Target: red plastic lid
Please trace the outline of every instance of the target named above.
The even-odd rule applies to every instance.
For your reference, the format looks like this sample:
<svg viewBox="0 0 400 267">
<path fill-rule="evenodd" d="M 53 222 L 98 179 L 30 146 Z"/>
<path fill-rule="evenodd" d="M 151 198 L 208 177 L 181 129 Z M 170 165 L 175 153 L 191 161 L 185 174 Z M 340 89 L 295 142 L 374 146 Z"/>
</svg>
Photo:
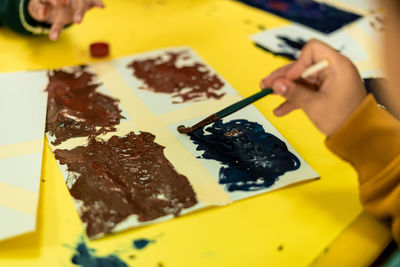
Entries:
<svg viewBox="0 0 400 267">
<path fill-rule="evenodd" d="M 105 57 L 109 55 L 109 44 L 105 42 L 95 42 L 97 43 L 92 43 L 90 46 L 90 52 L 92 57 Z"/>
</svg>

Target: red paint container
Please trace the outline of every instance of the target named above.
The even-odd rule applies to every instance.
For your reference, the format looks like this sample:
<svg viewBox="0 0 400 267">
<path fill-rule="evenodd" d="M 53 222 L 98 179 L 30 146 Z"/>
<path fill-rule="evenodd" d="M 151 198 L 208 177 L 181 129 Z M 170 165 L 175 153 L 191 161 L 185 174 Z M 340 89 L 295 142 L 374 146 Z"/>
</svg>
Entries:
<svg viewBox="0 0 400 267">
<path fill-rule="evenodd" d="M 90 52 L 92 57 L 98 58 L 105 57 L 109 55 L 109 44 L 105 42 L 95 42 L 97 43 L 92 43 L 90 46 Z"/>
</svg>

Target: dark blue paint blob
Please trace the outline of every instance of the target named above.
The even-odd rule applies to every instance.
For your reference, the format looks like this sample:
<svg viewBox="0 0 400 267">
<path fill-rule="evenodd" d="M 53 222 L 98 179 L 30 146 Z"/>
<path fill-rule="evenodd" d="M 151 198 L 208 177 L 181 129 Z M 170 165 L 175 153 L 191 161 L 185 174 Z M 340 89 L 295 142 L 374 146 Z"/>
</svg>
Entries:
<svg viewBox="0 0 400 267">
<path fill-rule="evenodd" d="M 305 45 L 306 41 L 301 38 L 299 38 L 293 39 L 287 36 L 286 36 L 279 35 L 275 37 L 283 42 L 279 45 L 280 49 L 279 51 L 273 51 L 261 45 L 257 44 L 255 45 L 258 47 L 264 50 L 277 56 L 282 56 L 291 60 L 296 60 L 299 53 Z"/>
<path fill-rule="evenodd" d="M 353 13 L 338 9 L 330 5 L 310 0 L 237 0 L 249 5 L 277 15 L 289 20 L 299 23 L 324 33 L 330 33 L 341 28 L 346 25 L 362 17 Z"/>
<path fill-rule="evenodd" d="M 261 49 L 276 56 L 281 56 L 287 58 L 291 60 L 295 60 L 297 55 L 289 52 L 281 52 L 273 51 L 259 44 L 255 43 L 255 47 L 256 46 Z"/>
<path fill-rule="evenodd" d="M 286 144 L 278 138 L 271 134 L 266 132 L 261 125 L 255 122 L 250 122 L 246 120 L 234 120 L 224 123 L 220 120 L 206 129 L 206 134 L 201 127 L 190 134 L 190 138 L 197 146 L 196 150 L 200 151 L 204 151 L 201 158 L 219 161 L 225 167 L 221 167 L 219 173 L 219 183 L 226 185 L 226 190 L 230 192 L 237 191 L 254 191 L 267 188 L 274 184 L 280 176 L 289 171 L 297 170 L 301 164 L 299 160 L 295 155 L 288 151 Z"/>
<path fill-rule="evenodd" d="M 135 249 L 143 249 L 149 245 L 151 243 L 155 242 L 154 240 L 144 239 L 137 239 L 133 241 L 133 245 Z"/>
<path fill-rule="evenodd" d="M 78 265 L 82 267 L 128 267 L 128 265 L 124 262 L 117 256 L 112 254 L 107 256 L 101 257 L 93 255 L 96 250 L 89 248 L 83 241 L 76 246 L 76 251 L 71 260 L 74 265 Z"/>
<path fill-rule="evenodd" d="M 306 43 L 306 41 L 300 38 L 294 39 L 290 39 L 290 37 L 282 36 L 280 35 L 276 37 L 282 41 L 283 41 L 283 45 L 280 47 L 285 47 L 294 49 L 298 51 L 302 50 Z"/>
</svg>

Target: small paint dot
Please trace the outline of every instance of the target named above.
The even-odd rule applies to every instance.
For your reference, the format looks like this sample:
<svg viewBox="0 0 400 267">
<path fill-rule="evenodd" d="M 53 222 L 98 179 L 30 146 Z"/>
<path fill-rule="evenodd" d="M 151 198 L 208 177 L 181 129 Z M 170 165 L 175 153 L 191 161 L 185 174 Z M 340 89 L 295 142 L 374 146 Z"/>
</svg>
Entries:
<svg viewBox="0 0 400 267">
<path fill-rule="evenodd" d="M 285 246 L 281 245 L 278 247 L 278 251 L 281 251 L 285 248 L 283 247 Z"/>
<path fill-rule="evenodd" d="M 137 239 L 133 241 L 133 245 L 135 249 L 143 249 L 149 244 L 153 242 L 154 242 L 154 240 L 142 239 Z"/>
<path fill-rule="evenodd" d="M 130 259 L 135 259 L 137 257 L 133 254 L 132 254 L 128 256 Z"/>
<path fill-rule="evenodd" d="M 157 265 L 157 267 L 164 267 L 164 264 L 161 262 L 160 261 Z"/>
<path fill-rule="evenodd" d="M 324 249 L 324 253 L 327 253 L 329 251 L 329 247 L 327 247 Z"/>
<path fill-rule="evenodd" d="M 267 28 L 263 25 L 258 25 L 258 29 L 260 30 L 264 30 Z"/>
</svg>

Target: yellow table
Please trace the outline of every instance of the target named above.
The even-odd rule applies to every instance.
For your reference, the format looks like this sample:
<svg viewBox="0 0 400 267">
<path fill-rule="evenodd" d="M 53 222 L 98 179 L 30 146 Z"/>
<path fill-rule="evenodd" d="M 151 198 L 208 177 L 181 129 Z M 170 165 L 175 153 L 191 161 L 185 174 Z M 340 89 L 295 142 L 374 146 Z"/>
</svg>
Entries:
<svg viewBox="0 0 400 267">
<path fill-rule="evenodd" d="M 352 168 L 329 152 L 324 145 L 324 136 L 317 131 L 301 111 L 297 111 L 283 118 L 274 117 L 271 110 L 283 100 L 274 95 L 259 101 L 256 106 L 288 140 L 305 159 L 321 176 L 320 180 L 293 186 L 238 202 L 225 207 L 211 208 L 158 224 L 131 230 L 88 243 L 90 247 L 96 248 L 98 256 L 117 252 L 126 263 L 133 266 L 306 266 L 366 266 L 375 259 L 390 240 L 390 234 L 387 227 L 362 211 L 358 198 L 358 185 L 356 175 Z M 287 21 L 233 1 L 221 0 L 108 0 L 104 11 L 96 10 L 89 13 L 81 26 L 75 26 L 65 31 L 57 43 L 51 43 L 45 38 L 28 38 L 19 36 L 5 29 L 0 30 L 0 71 L 5 72 L 30 69 L 52 68 L 96 61 L 89 56 L 88 47 L 91 42 L 102 40 L 111 43 L 111 58 L 173 46 L 189 45 L 243 96 L 256 92 L 261 78 L 287 61 L 264 52 L 254 46 L 247 36 L 261 29 L 284 25 Z M 75 245 L 81 240 L 83 233 L 80 221 L 55 160 L 46 143 L 44 150 L 40 199 L 36 232 L 17 237 L 0 243 L 0 266 L 70 266 Z M 156 239 L 155 243 L 140 251 L 132 248 L 132 240 L 142 237 Z"/>
</svg>

